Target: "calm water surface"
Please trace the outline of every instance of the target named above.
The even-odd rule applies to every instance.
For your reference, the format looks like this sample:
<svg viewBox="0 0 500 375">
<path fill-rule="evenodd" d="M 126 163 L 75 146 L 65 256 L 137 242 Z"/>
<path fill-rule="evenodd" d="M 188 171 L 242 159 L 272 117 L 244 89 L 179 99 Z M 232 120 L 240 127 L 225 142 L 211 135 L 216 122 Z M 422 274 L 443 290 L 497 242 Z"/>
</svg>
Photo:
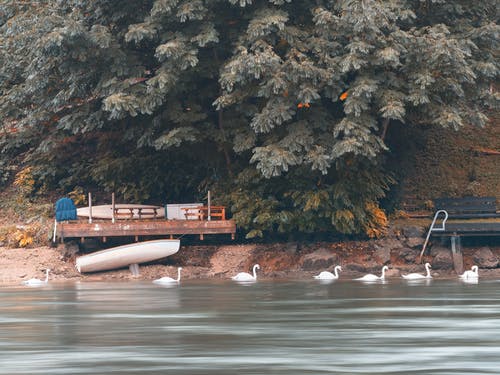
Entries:
<svg viewBox="0 0 500 375">
<path fill-rule="evenodd" d="M 241 285 L 228 281 L 184 281 L 180 286 L 166 288 L 147 282 L 50 284 L 45 288 L 0 287 L 0 374 L 298 374 L 500 374 L 500 282 L 483 280 L 471 285 L 452 280 L 413 284 L 392 280 L 385 284 L 367 284 L 342 280 L 329 284 L 322 284 L 315 281 L 262 281 L 249 285 Z"/>
</svg>

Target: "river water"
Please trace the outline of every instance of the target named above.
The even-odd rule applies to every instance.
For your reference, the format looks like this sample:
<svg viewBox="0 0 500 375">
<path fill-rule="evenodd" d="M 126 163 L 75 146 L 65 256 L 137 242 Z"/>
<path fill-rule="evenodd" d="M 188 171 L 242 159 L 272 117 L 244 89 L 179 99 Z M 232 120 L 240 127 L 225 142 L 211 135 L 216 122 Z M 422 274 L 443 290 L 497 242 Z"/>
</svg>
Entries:
<svg viewBox="0 0 500 375">
<path fill-rule="evenodd" d="M 13 287 L 0 287 L 0 374 L 285 374 L 289 375 L 316 374 L 500 374 L 500 283 L 494 280 L 481 281 L 477 284 L 464 284 L 456 280 L 435 280 L 429 283 L 409 283 L 397 280 L 374 284 L 340 280 L 329 284 L 302 280 L 264 281 L 242 286 L 231 281 L 187 280 L 178 286 L 164 287 L 147 282 L 52 283 L 43 288 Z"/>
</svg>

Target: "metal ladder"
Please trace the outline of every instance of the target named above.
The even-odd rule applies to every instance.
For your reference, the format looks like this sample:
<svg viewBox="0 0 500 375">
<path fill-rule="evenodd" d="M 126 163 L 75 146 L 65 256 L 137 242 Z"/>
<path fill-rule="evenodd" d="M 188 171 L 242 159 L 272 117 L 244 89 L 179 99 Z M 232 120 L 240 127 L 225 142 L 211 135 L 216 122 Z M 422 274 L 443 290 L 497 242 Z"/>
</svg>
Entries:
<svg viewBox="0 0 500 375">
<path fill-rule="evenodd" d="M 427 246 L 430 236 L 433 231 L 445 231 L 445 225 L 448 218 L 448 212 L 445 210 L 438 210 L 435 214 L 432 222 L 429 229 L 425 242 L 424 242 L 422 250 L 421 250 L 419 262 L 421 262 Z M 435 227 L 436 221 L 438 217 L 441 213 L 444 214 L 444 217 L 440 227 Z"/>
</svg>

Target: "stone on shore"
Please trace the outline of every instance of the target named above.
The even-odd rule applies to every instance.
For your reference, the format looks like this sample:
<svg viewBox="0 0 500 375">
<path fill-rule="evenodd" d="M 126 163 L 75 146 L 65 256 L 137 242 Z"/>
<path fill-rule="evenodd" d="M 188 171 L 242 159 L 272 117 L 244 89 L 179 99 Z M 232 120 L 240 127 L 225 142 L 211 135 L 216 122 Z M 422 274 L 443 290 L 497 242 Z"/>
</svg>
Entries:
<svg viewBox="0 0 500 375">
<path fill-rule="evenodd" d="M 302 268 L 304 270 L 311 270 L 309 271 L 315 270 L 326 269 L 335 266 L 338 261 L 338 256 L 334 253 L 327 249 L 322 248 L 318 250 L 306 255 L 303 257 Z"/>
<path fill-rule="evenodd" d="M 439 246 L 433 246 L 432 248 L 431 255 L 434 257 L 431 264 L 432 268 L 438 270 L 438 269 L 442 270 L 446 270 L 453 269 L 454 266 L 450 248 Z"/>
<path fill-rule="evenodd" d="M 499 263 L 497 256 L 493 253 L 489 247 L 482 247 L 473 254 L 473 260 L 476 265 L 480 268 L 486 268 L 490 269 L 497 268 Z"/>
</svg>

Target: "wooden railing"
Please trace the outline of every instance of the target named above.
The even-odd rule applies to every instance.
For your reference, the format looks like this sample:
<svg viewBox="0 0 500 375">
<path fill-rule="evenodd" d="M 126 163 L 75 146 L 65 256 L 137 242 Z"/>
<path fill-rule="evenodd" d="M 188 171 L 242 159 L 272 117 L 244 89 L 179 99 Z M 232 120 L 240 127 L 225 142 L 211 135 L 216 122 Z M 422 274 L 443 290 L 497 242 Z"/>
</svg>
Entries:
<svg viewBox="0 0 500 375">
<path fill-rule="evenodd" d="M 226 220 L 225 211 L 225 206 L 199 206 L 197 207 L 185 207 L 180 209 L 184 211 L 185 218 L 188 220 Z"/>
</svg>

